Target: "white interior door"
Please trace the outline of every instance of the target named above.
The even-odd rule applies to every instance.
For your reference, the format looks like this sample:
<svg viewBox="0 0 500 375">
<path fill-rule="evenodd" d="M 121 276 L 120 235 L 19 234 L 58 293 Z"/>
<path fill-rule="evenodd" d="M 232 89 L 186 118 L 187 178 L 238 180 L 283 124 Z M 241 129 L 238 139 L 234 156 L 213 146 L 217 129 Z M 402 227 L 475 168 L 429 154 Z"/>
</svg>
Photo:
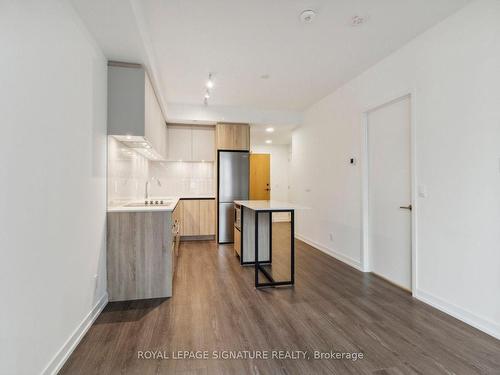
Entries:
<svg viewBox="0 0 500 375">
<path fill-rule="evenodd" d="M 411 209 L 403 208 L 411 205 L 411 136 L 410 97 L 405 97 L 399 100 L 387 104 L 368 113 L 367 130 L 368 134 L 369 182 L 369 248 L 371 271 L 406 289 L 411 290 L 412 281 L 411 226 Z"/>
</svg>

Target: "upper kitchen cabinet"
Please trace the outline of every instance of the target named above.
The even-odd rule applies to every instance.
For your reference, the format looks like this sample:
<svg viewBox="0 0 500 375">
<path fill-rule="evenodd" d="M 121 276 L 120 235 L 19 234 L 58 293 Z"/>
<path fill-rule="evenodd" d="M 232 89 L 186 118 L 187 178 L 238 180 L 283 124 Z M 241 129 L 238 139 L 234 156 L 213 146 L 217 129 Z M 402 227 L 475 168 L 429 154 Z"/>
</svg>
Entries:
<svg viewBox="0 0 500 375">
<path fill-rule="evenodd" d="M 250 147 L 250 128 L 248 124 L 217 123 L 216 128 L 216 145 L 218 150 L 240 150 L 249 151 Z"/>
<path fill-rule="evenodd" d="M 146 71 L 140 65 L 109 62 L 108 70 L 108 135 L 116 136 L 120 141 L 125 142 L 128 146 L 136 149 L 142 154 L 152 160 L 167 159 L 167 129 L 165 120 L 153 88 Z"/>
<path fill-rule="evenodd" d="M 170 125 L 167 127 L 168 137 L 168 160 L 177 161 L 191 161 L 192 157 L 192 133 L 190 127 L 184 126 L 174 126 Z"/>
<path fill-rule="evenodd" d="M 193 160 L 200 161 L 214 161 L 215 151 L 215 131 L 213 127 L 192 127 L 192 156 Z"/>
<path fill-rule="evenodd" d="M 214 149 L 215 133 L 214 128 L 210 126 L 196 126 L 169 124 L 168 127 L 168 159 L 174 161 L 204 161 L 209 162 L 214 161 L 215 147 Z"/>
</svg>

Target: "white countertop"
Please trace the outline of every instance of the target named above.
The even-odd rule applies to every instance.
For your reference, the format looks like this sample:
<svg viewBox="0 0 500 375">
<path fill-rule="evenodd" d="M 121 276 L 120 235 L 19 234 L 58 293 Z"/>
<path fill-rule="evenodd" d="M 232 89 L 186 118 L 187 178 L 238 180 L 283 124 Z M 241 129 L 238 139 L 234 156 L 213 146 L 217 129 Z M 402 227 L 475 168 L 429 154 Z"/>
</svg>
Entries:
<svg viewBox="0 0 500 375">
<path fill-rule="evenodd" d="M 215 199 L 215 196 L 211 195 L 185 195 L 178 197 L 152 197 L 148 198 L 148 201 L 152 200 L 156 201 L 156 200 L 160 201 L 161 200 L 172 203 L 168 205 L 144 205 L 145 199 L 139 200 L 128 200 L 126 199 L 108 203 L 107 212 L 142 212 L 173 211 L 175 208 L 179 200 L 184 199 Z M 130 204 L 135 204 L 131 207 Z"/>
<path fill-rule="evenodd" d="M 151 198 L 147 200 L 161 200 L 171 202 L 169 205 L 142 205 L 144 202 L 144 200 L 140 200 L 128 201 L 120 202 L 112 205 L 108 205 L 107 212 L 153 212 L 164 211 L 168 212 L 174 210 L 180 198 L 178 197 L 170 197 L 166 198 Z M 132 203 L 138 205 L 130 206 L 128 205 Z"/>
<path fill-rule="evenodd" d="M 261 211 L 282 210 L 290 210 L 303 209 L 307 209 L 307 207 L 301 206 L 294 203 L 270 200 L 242 200 L 233 202 L 235 203 L 248 208 L 255 211 Z"/>
</svg>

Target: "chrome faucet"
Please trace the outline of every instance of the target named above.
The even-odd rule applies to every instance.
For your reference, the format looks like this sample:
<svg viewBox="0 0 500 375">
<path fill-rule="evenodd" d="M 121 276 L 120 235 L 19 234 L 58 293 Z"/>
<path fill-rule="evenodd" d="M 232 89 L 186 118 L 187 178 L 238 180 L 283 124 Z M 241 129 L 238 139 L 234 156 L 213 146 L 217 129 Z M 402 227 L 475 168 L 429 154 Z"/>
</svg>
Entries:
<svg viewBox="0 0 500 375">
<path fill-rule="evenodd" d="M 145 199 L 148 200 L 149 198 L 149 193 L 150 181 L 148 180 L 146 180 L 145 185 Z M 157 184 L 161 187 L 161 182 L 158 178 L 154 177 L 151 177 L 151 181 L 156 180 Z"/>
</svg>

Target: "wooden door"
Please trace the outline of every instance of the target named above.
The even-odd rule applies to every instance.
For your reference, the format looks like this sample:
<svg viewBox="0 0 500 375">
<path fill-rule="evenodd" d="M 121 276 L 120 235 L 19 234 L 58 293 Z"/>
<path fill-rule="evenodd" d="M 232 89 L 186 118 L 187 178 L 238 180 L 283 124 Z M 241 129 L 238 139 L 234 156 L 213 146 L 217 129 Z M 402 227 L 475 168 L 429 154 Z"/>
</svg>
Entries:
<svg viewBox="0 0 500 375">
<path fill-rule="evenodd" d="M 270 154 L 250 154 L 250 189 L 249 194 L 250 200 L 270 200 Z"/>
</svg>

